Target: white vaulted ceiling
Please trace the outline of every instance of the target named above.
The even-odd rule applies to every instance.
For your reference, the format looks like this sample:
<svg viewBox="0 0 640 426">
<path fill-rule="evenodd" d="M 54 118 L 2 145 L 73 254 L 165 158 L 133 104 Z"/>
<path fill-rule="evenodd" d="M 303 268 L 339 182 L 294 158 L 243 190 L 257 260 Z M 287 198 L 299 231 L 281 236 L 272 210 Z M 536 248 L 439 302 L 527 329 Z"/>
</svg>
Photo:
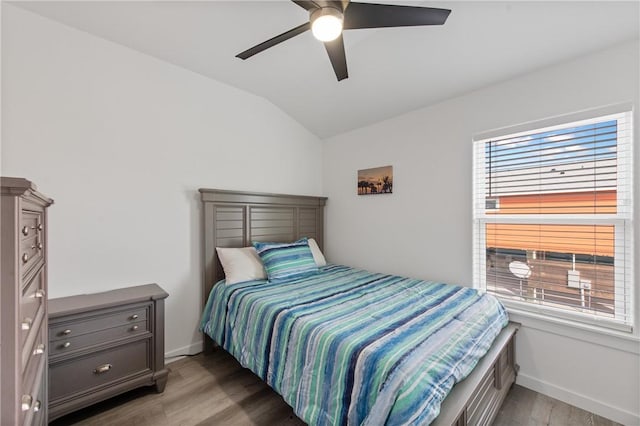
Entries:
<svg viewBox="0 0 640 426">
<path fill-rule="evenodd" d="M 619 2 L 593 1 L 429 2 L 400 2 L 377 0 L 372 2 L 447 8 L 453 10 L 444 26 L 345 31 L 344 38 L 349 78 L 338 83 L 323 46 L 308 32 L 265 51 L 245 61 L 235 58 L 236 54 L 308 20 L 307 12 L 290 1 L 182 1 L 164 2 L 97 1 L 65 2 L 52 1 L 11 3 L 22 8 L 196 72 L 268 99 L 320 137 L 325 138 L 385 119 L 543 67 L 637 38 L 640 32 L 640 3 L 636 1 Z"/>
</svg>

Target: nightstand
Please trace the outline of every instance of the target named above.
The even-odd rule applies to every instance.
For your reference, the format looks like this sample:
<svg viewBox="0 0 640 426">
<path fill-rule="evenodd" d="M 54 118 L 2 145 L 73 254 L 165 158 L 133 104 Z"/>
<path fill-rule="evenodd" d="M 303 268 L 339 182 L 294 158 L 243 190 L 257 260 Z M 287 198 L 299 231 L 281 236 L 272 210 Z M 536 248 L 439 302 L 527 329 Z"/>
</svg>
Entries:
<svg viewBox="0 0 640 426">
<path fill-rule="evenodd" d="M 169 295 L 155 283 L 98 293 L 73 296 L 49 300 L 49 421 L 71 412 L 141 386 L 155 386 L 158 392 L 163 392 L 167 379 L 168 371 L 164 365 L 164 299 Z"/>
</svg>

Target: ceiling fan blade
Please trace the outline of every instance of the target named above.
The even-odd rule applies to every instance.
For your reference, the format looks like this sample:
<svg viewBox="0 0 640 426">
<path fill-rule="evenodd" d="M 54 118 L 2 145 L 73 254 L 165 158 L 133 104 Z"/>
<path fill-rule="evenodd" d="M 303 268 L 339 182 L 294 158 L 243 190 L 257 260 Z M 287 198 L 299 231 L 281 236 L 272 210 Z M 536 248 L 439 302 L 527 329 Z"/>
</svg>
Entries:
<svg viewBox="0 0 640 426">
<path fill-rule="evenodd" d="M 350 2 L 344 13 L 344 18 L 343 29 L 375 28 L 430 25 L 443 25 L 452 10 L 446 9 L 397 5 L 393 5 Z"/>
<path fill-rule="evenodd" d="M 338 81 L 348 78 L 345 49 L 342 34 L 338 38 L 332 41 L 324 43 L 326 49 Z"/>
<path fill-rule="evenodd" d="M 311 24 L 308 22 L 303 24 L 277 36 L 270 39 L 236 55 L 236 57 L 243 59 L 243 60 L 263 51 L 280 43 L 296 36 L 310 29 Z"/>
<path fill-rule="evenodd" d="M 314 1 L 308 0 L 292 0 L 293 2 L 294 3 L 308 11 L 313 10 L 319 8 L 318 3 L 317 5 Z"/>
</svg>

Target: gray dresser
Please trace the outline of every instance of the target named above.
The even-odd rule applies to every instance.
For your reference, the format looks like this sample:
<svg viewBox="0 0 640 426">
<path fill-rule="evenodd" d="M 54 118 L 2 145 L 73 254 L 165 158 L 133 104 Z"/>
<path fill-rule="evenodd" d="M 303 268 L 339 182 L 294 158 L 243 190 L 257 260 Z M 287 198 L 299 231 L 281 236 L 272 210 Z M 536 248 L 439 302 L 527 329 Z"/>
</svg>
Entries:
<svg viewBox="0 0 640 426">
<path fill-rule="evenodd" d="M 158 392 L 163 392 L 167 379 L 168 371 L 164 365 L 164 299 L 169 295 L 155 283 L 92 294 L 87 294 L 49 300 L 49 421 L 71 412 L 141 386 L 155 386 Z"/>
<path fill-rule="evenodd" d="M 0 326 L 1 330 L 0 371 L 1 388 L 0 411 L 2 425 L 43 425 L 47 423 L 47 353 L 46 349 L 47 335 L 47 208 L 53 201 L 37 191 L 36 186 L 26 179 L 1 177 L 1 257 Z"/>
</svg>

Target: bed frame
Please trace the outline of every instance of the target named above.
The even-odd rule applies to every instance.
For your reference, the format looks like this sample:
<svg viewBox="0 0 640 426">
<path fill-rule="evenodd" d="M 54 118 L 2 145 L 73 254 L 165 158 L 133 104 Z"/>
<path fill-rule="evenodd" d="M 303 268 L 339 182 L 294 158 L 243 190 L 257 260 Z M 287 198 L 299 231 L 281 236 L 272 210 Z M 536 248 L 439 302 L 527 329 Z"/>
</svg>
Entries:
<svg viewBox="0 0 640 426">
<path fill-rule="evenodd" d="M 216 253 L 216 247 L 245 247 L 256 241 L 290 242 L 304 236 L 314 238 L 323 250 L 324 207 L 327 197 L 319 197 L 245 192 L 210 189 L 200 189 L 203 208 L 203 304 L 205 303 L 214 284 L 225 277 Z M 498 336 L 489 351 L 479 362 L 471 374 L 463 381 L 457 384 L 443 402 L 440 413 L 431 425 L 442 426 L 491 425 L 510 388 L 515 381 L 518 367 L 515 363 L 515 336 L 520 324 L 511 322 Z M 214 348 L 213 340 L 204 335 L 205 353 Z"/>
</svg>

